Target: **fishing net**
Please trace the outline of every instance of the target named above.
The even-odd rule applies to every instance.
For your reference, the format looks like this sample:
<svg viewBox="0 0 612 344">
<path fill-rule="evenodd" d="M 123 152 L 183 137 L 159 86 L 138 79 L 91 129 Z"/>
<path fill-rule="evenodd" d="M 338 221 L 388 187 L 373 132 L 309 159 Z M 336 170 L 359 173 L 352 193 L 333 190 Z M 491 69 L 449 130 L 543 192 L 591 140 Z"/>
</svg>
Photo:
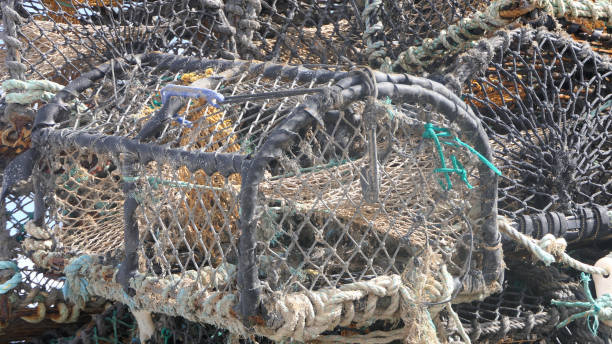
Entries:
<svg viewBox="0 0 612 344">
<path fill-rule="evenodd" d="M 67 300 L 83 308 L 92 294 L 195 324 L 212 323 L 242 336 L 254 333 L 279 341 L 287 338 L 332 341 L 444 340 L 537 338 L 568 342 L 573 338 L 552 333 L 555 319 L 549 291 L 503 284 L 500 237 L 497 231 L 497 210 L 520 231 L 540 240 L 547 232 L 577 244 L 609 238 L 610 160 L 611 86 L 609 4 L 604 1 L 515 2 L 509 1 L 180 1 L 36 1 L 2 1 L 3 45 L 0 56 L 8 64 L 0 76 L 3 83 L 0 154 L 18 166 L 33 170 L 28 183 L 16 184 L 15 168 L 7 168 L 6 209 L 30 207 L 27 220 L 8 219 L 23 245 L 11 249 L 33 258 L 34 270 L 64 277 Z M 383 71 L 410 72 L 442 83 L 462 98 L 426 79 L 381 73 L 354 66 L 368 64 Z M 502 237 L 506 260 L 523 260 L 525 253 Z M 594 340 L 582 322 L 562 329 L 587 340 Z M 482 299 L 503 287 L 503 293 L 470 305 L 447 306 Z M 183 336 L 200 338 L 201 330 Z M 535 337 L 520 337 L 520 328 Z M 182 331 L 165 320 L 177 335 Z"/>
</svg>

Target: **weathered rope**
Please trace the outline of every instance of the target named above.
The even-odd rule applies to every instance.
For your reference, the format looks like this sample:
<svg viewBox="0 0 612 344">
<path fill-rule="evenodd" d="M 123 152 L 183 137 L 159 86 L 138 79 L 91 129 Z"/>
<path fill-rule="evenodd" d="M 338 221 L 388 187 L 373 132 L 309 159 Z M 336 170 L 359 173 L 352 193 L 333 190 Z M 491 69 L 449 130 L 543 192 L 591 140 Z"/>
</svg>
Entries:
<svg viewBox="0 0 612 344">
<path fill-rule="evenodd" d="M 545 235 L 541 240 L 537 241 L 529 236 L 522 233 L 515 229 L 511 222 L 507 218 L 500 216 L 498 219 L 498 227 L 501 232 L 522 245 L 530 252 L 547 266 L 555 262 L 566 265 L 580 271 L 592 274 L 608 275 L 610 273 L 605 269 L 580 262 L 568 255 L 565 251 L 567 244 L 564 238 L 556 238 L 551 234 Z"/>
<path fill-rule="evenodd" d="M 489 35 L 494 32 L 507 26 L 522 16 L 536 9 L 540 9 L 555 18 L 588 18 L 594 20 L 605 20 L 608 27 L 612 27 L 612 3 L 608 0 L 599 0 L 595 1 L 587 0 L 537 0 L 521 3 L 515 0 L 496 0 L 483 12 L 479 11 L 442 31 L 436 38 L 424 40 L 420 46 L 413 46 L 402 52 L 393 65 L 394 70 L 400 68 L 407 72 L 420 71 L 432 64 L 438 59 L 464 50 L 473 47 L 474 42 Z"/>
<path fill-rule="evenodd" d="M 362 35 L 362 38 L 366 44 L 365 52 L 368 57 L 369 66 L 380 66 L 381 71 L 386 72 L 391 72 L 391 62 L 387 55 L 384 39 L 384 27 L 379 15 L 380 13 L 380 8 L 383 4 L 383 0 L 368 0 L 362 13 L 361 18 L 364 23 L 365 29 Z"/>
<path fill-rule="evenodd" d="M 9 280 L 1 284 L 0 285 L 0 295 L 5 294 L 11 290 L 19 285 L 22 281 L 22 275 L 18 268 L 17 264 L 11 261 L 0 261 L 0 270 L 8 269 L 12 269 L 15 273 Z"/>
<path fill-rule="evenodd" d="M 126 304 L 135 309 L 182 317 L 191 321 L 211 324 L 228 329 L 232 332 L 244 336 L 250 333 L 232 309 L 237 303 L 237 296 L 233 293 L 204 289 L 201 284 L 229 283 L 235 276 L 235 267 L 224 266 L 213 269 L 192 270 L 185 274 L 160 278 L 138 274 L 129 283 L 136 292 L 131 298 L 115 280 L 117 269 L 102 265 L 98 260 L 86 255 L 66 260 L 64 254 L 36 251 L 31 258 L 38 266 L 48 268 L 63 266 L 67 284 L 67 297 L 82 305 L 90 296 L 94 295 Z M 273 314 L 279 326 L 255 325 L 255 333 L 276 340 L 292 339 L 302 341 L 317 339 L 322 332 L 341 326 L 357 325 L 362 326 L 369 324 L 374 319 L 402 319 L 411 326 L 417 321 L 421 330 L 434 335 L 435 331 L 426 320 L 427 306 L 418 304 L 412 290 L 403 283 L 400 275 L 380 276 L 371 280 L 347 284 L 338 287 L 271 296 L 265 304 L 269 314 Z M 443 268 L 441 272 L 442 282 L 427 282 L 426 290 L 436 290 L 434 299 L 447 299 L 452 292 L 453 284 L 452 276 Z M 413 327 L 385 332 L 376 331 L 366 335 L 363 342 L 380 343 L 407 337 L 412 334 Z M 390 299 L 389 304 L 381 308 L 378 301 L 382 298 Z M 337 338 L 322 336 L 324 341 L 341 341 Z M 439 313 L 435 306 L 429 309 L 434 317 Z M 355 305 L 365 299 L 365 309 Z M 351 337 L 350 342 L 358 343 L 362 341 L 356 337 Z M 457 324 L 460 333 L 465 331 Z"/>
<path fill-rule="evenodd" d="M 602 295 L 595 300 L 592 295 L 589 287 L 590 277 L 583 272 L 581 276 L 585 294 L 587 298 L 587 302 L 571 301 L 565 301 L 551 300 L 551 305 L 570 307 L 584 307 L 589 309 L 585 311 L 575 314 L 561 322 L 555 327 L 560 328 L 564 327 L 574 320 L 586 317 L 587 319 L 587 325 L 594 336 L 597 336 L 599 325 L 599 320 L 612 320 L 612 294 L 606 294 Z M 590 319 L 593 319 L 591 323 Z"/>
<path fill-rule="evenodd" d="M 66 277 L 62 291 L 65 299 L 73 302 L 81 308 L 84 308 L 89 296 L 87 288 L 88 282 L 81 276 L 86 274 L 93 261 L 92 257 L 87 255 L 83 255 L 71 261 L 69 265 L 65 267 L 64 272 Z"/>
<path fill-rule="evenodd" d="M 23 81 L 15 79 L 11 79 L 3 82 L 0 87 L 6 92 L 5 101 L 8 103 L 13 103 L 25 105 L 41 100 L 47 102 L 51 100 L 57 92 L 64 88 L 64 86 L 48 80 L 33 80 Z"/>
<path fill-rule="evenodd" d="M 235 34 L 241 58 L 247 59 L 258 52 L 259 50 L 252 40 L 255 31 L 260 28 L 260 24 L 257 19 L 262 7 L 260 0 L 228 0 L 225 5 L 225 11 L 228 11 L 229 22 L 233 24 L 235 28 Z"/>
<path fill-rule="evenodd" d="M 23 19 L 14 9 L 14 0 L 3 0 L 1 3 L 1 9 L 2 13 L 4 30 L 2 38 L 7 47 L 7 55 L 5 59 L 5 64 L 11 78 L 19 80 L 24 80 L 27 66 L 21 62 L 21 55 L 22 45 L 18 38 L 18 26 L 22 23 Z"/>
</svg>

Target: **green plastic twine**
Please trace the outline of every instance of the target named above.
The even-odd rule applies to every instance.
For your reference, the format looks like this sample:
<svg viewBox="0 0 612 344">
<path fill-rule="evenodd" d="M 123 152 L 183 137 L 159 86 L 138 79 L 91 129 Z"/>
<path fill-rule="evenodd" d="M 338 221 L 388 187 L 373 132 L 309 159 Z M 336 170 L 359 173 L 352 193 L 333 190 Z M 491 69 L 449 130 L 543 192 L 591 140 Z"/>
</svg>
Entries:
<svg viewBox="0 0 612 344">
<path fill-rule="evenodd" d="M 390 120 L 393 120 L 395 116 L 394 112 L 391 110 L 392 102 L 391 98 L 387 96 L 384 103 L 385 104 L 385 108 L 389 116 Z"/>
<path fill-rule="evenodd" d="M 478 157 L 480 161 L 484 163 L 486 165 L 493 171 L 500 176 L 502 175 L 501 171 L 495 166 L 487 159 L 481 154 L 472 147 L 469 145 L 463 142 L 457 137 L 455 137 L 455 141 L 461 146 L 462 146 L 466 148 L 472 153 Z M 456 145 L 454 143 L 450 142 L 444 142 L 445 144 L 454 145 Z"/>
<path fill-rule="evenodd" d="M 448 129 L 442 128 L 437 127 L 430 123 L 426 123 L 424 127 L 425 131 L 423 134 L 423 138 L 429 138 L 433 139 L 439 156 L 442 168 L 434 170 L 434 172 L 439 172 L 444 173 L 447 185 L 446 188 L 442 182 L 439 182 L 444 189 L 449 190 L 453 187 L 450 179 L 449 172 L 444 171 L 447 169 L 445 159 L 440 142 L 438 138 L 440 136 L 445 137 L 450 136 L 450 132 Z M 435 132 L 438 131 L 438 133 Z"/>
<path fill-rule="evenodd" d="M 446 185 L 440 180 L 440 185 L 447 191 L 452 189 L 452 183 L 450 178 L 450 174 L 455 173 L 459 175 L 461 179 L 470 190 L 474 187 L 468 182 L 467 173 L 462 164 L 457 160 L 455 155 L 451 155 L 452 168 L 446 167 L 446 160 L 444 156 L 442 147 L 439 137 L 451 137 L 450 129 L 437 127 L 430 123 L 425 123 L 424 129 L 423 138 L 429 138 L 433 139 L 440 161 L 441 167 L 434 170 L 435 173 L 443 173 L 446 181 Z M 476 155 L 479 159 L 482 162 L 497 174 L 501 176 L 503 174 L 490 161 L 472 147 L 465 143 L 455 136 L 453 141 L 444 141 L 442 143 L 456 147 L 466 147 L 471 153 Z"/>
<path fill-rule="evenodd" d="M 585 317 L 587 318 L 587 325 L 594 336 L 597 336 L 599 324 L 599 319 L 606 320 L 612 320 L 612 294 L 606 294 L 602 295 L 596 300 L 594 299 L 589 288 L 590 276 L 582 271 L 581 275 L 581 279 L 583 283 L 584 291 L 587 298 L 588 302 L 572 301 L 565 301 L 551 300 L 551 305 L 570 307 L 579 307 L 590 308 L 583 312 L 575 314 L 558 324 L 556 327 L 561 328 L 566 326 L 573 321 Z"/>
<path fill-rule="evenodd" d="M 22 282 L 22 275 L 19 271 L 17 264 L 11 261 L 0 261 L 0 270 L 8 269 L 12 269 L 15 273 L 9 280 L 1 284 L 0 285 L 0 295 L 4 294 L 16 287 Z"/>
<path fill-rule="evenodd" d="M 164 341 L 164 344 L 167 344 L 169 340 L 169 339 L 172 335 L 172 333 L 169 329 L 165 328 L 162 328 L 161 330 L 161 334 Z"/>
</svg>

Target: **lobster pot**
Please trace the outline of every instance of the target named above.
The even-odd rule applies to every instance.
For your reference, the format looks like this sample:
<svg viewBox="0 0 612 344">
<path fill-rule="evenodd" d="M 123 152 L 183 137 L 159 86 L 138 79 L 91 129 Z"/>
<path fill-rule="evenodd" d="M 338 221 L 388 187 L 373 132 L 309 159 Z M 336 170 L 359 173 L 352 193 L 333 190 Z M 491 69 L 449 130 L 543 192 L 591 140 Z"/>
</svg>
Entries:
<svg viewBox="0 0 612 344">
<path fill-rule="evenodd" d="M 445 159 L 454 159 L 464 167 L 466 180 L 451 175 L 452 188 L 442 174 L 435 172 L 440 163 L 434 140 L 423 138 L 427 124 L 451 129 L 451 138 L 462 133 L 442 116 L 422 106 L 392 106 L 369 107 L 362 101 L 356 101 L 340 109 L 327 112 L 322 122 L 301 129 L 297 142 L 291 144 L 271 165 L 259 187 L 257 239 L 261 252 L 258 256 L 261 276 L 274 289 L 294 291 L 324 287 L 338 287 L 344 283 L 365 280 L 388 274 L 405 274 L 415 267 L 415 261 L 426 260 L 421 268 L 433 269 L 443 261 L 442 252 L 456 252 L 458 242 L 478 224 L 478 194 L 471 187 L 480 188 L 478 173 L 475 168 L 479 160 L 462 147 L 444 146 Z M 369 140 L 368 125 L 376 132 L 376 144 Z M 377 160 L 371 160 L 372 151 L 376 152 Z M 464 265 L 457 262 L 455 273 Z"/>
<path fill-rule="evenodd" d="M 132 53 L 142 53 L 154 51 L 178 53 L 188 55 L 215 57 L 219 54 L 227 57 L 237 53 L 236 43 L 232 35 L 236 30 L 229 22 L 223 9 L 223 4 L 214 2 L 194 3 L 187 1 L 156 1 L 152 3 L 126 0 L 118 1 L 110 0 L 96 1 L 82 0 L 71 2 L 58 2 L 54 0 L 45 0 L 34 3 L 30 2 L 16 3 L 14 10 L 22 17 L 19 21 L 14 36 L 16 43 L 9 42 L 9 48 L 18 49 L 27 79 L 47 79 L 64 85 L 103 62 Z M 8 69 L 0 73 L 0 80 L 8 79 Z M 11 54 L 2 49 L 0 56 L 3 60 Z M 240 16 L 234 18 L 239 21 Z"/>
<path fill-rule="evenodd" d="M 291 338 L 311 339 L 341 324 L 363 326 L 374 320 L 402 320 L 393 327 L 403 335 L 432 337 L 436 333 L 426 320 L 428 303 L 476 299 L 498 289 L 502 266 L 496 222 L 496 173 L 487 136 L 469 107 L 440 84 L 417 77 L 359 70 L 350 72 L 251 62 L 186 58 L 156 52 L 113 60 L 75 79 L 38 113 L 34 141 L 38 156 L 35 172 L 37 215 L 46 204 L 50 213 L 47 226 L 56 244 L 41 255 L 80 256 L 71 265 L 97 256 L 104 266 L 121 266 L 113 281 L 130 288 L 129 274 L 139 273 L 138 281 L 163 281 L 169 285 L 156 292 L 143 288 L 143 309 L 195 319 L 185 309 L 170 311 L 168 307 L 195 290 L 241 295 L 236 303 L 242 318 L 264 319 L 257 332 L 274 339 Z M 329 322 L 317 318 L 308 324 L 313 332 L 277 332 L 290 322 L 283 308 L 312 293 L 341 293 L 326 302 L 349 309 Z M 103 297 L 122 298 L 126 293 L 107 295 L 108 289 L 90 286 Z M 416 330 L 407 322 L 411 315 L 424 321 Z M 439 316 L 441 307 L 432 307 L 432 316 Z M 205 317 L 196 321 L 224 324 Z M 238 324 L 232 327 L 238 334 L 244 331 Z M 236 322 L 235 314 L 224 315 Z"/>
<path fill-rule="evenodd" d="M 475 148 L 477 121 L 471 134 L 451 117 L 421 98 L 405 96 L 401 93 L 434 86 L 432 82 L 419 79 L 425 86 L 415 85 L 410 77 L 390 76 L 378 72 L 374 78 L 386 82 L 377 86 L 381 100 L 367 96 L 367 84 L 347 85 L 351 77 L 339 82 L 342 102 L 320 111 L 314 104 L 328 104 L 334 97 L 326 95 L 310 98 L 293 112 L 287 121 L 270 133 L 268 140 L 254 157 L 253 166 L 264 160 L 266 168 L 248 175 L 260 178 L 252 198 L 243 195 L 242 212 L 248 218 L 245 208 L 251 200 L 256 202 L 252 215 L 256 223 L 254 231 L 258 276 L 267 288 L 285 293 L 317 290 L 321 288 L 341 288 L 346 284 L 370 280 L 387 275 L 402 275 L 402 281 L 416 290 L 418 300 L 434 302 L 441 294 L 425 292 L 418 286 L 443 283 L 442 266 L 459 280 L 467 264 L 471 262 L 470 273 L 483 268 L 483 252 L 475 248 L 485 246 L 484 222 L 496 218 L 490 214 L 495 186 L 483 181 L 493 177 L 478 149 L 489 148 L 486 138 Z M 457 106 L 469 111 L 455 96 L 445 95 L 458 102 Z"/>
<path fill-rule="evenodd" d="M 131 60 L 115 60 L 97 68 L 106 72 L 81 84 L 87 86 L 55 117 L 55 129 L 42 136 L 41 155 L 36 176 L 50 210 L 47 224 L 57 243 L 57 251 L 104 256 L 112 263 L 118 263 L 124 256 L 124 230 L 132 224 L 126 222 L 126 199 L 132 199 L 137 205 L 130 221 L 137 227 L 140 271 L 160 277 L 175 273 L 231 266 L 237 263 L 237 240 L 240 234 L 237 225 L 239 210 L 238 198 L 241 188 L 240 170 L 224 173 L 197 165 L 202 154 L 219 154 L 240 159 L 261 145 L 268 132 L 286 117 L 299 102 L 300 96 L 287 96 L 218 107 L 213 106 L 204 99 L 184 99 L 173 97 L 163 103 L 160 90 L 167 85 L 206 87 L 217 90 L 225 96 L 265 92 L 304 90 L 326 84 L 343 73 L 330 70 L 315 71 L 304 68 L 220 60 L 192 60 L 171 55 L 153 54 L 145 56 L 140 55 Z M 144 152 L 126 150 L 127 141 L 155 150 L 154 158 L 143 159 Z M 174 62 L 174 68 L 160 68 L 160 64 Z"/>
<path fill-rule="evenodd" d="M 482 122 L 494 147 L 496 163 L 503 173 L 499 187 L 499 209 L 502 214 L 513 217 L 518 215 L 548 211 L 570 212 L 579 207 L 598 205 L 609 206 L 612 199 L 612 186 L 609 173 L 610 147 L 609 135 L 612 122 L 612 66 L 608 59 L 593 51 L 588 46 L 545 31 L 526 30 L 511 32 L 510 45 L 506 48 L 500 47 L 484 75 L 468 81 L 464 88 L 465 98 Z"/>
</svg>

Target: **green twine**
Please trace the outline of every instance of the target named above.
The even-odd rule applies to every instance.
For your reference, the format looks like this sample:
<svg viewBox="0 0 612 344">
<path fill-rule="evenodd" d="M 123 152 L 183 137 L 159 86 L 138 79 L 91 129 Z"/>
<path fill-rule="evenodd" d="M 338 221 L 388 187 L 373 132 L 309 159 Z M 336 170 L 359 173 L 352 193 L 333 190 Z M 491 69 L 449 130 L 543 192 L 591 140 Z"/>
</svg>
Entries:
<svg viewBox="0 0 612 344">
<path fill-rule="evenodd" d="M 168 329 L 164 327 L 164 328 L 161 329 L 161 335 L 164 341 L 164 344 L 167 344 L 169 340 L 170 337 L 172 337 L 172 333 L 171 330 Z"/>
<path fill-rule="evenodd" d="M 575 314 L 560 323 L 556 326 L 558 329 L 566 326 L 573 321 L 585 317 L 587 318 L 587 326 L 595 337 L 597 335 L 599 324 L 599 317 L 603 320 L 612 320 L 612 294 L 606 294 L 602 295 L 596 300 L 594 299 L 589 288 L 590 276 L 582 271 L 581 275 L 581 279 L 588 302 L 572 301 L 565 301 L 551 300 L 551 305 L 570 307 L 584 307 L 589 309 L 583 312 Z"/>
<path fill-rule="evenodd" d="M 393 120 L 395 116 L 394 112 L 391 110 L 391 106 L 392 102 L 391 98 L 388 96 L 387 96 L 384 102 L 386 111 L 387 111 L 390 120 Z"/>
<path fill-rule="evenodd" d="M 591 114 L 591 116 L 595 116 L 603 112 L 607 109 L 611 107 L 612 107 L 612 100 L 610 100 L 608 101 L 592 111 Z"/>
<path fill-rule="evenodd" d="M 430 325 L 434 330 L 435 331 L 437 331 L 437 328 L 433 320 L 429 311 L 429 309 L 425 308 L 425 311 L 429 321 Z"/>
<path fill-rule="evenodd" d="M 18 286 L 22 281 L 22 275 L 19 271 L 17 264 L 11 261 L 0 261 L 0 270 L 8 269 L 12 269 L 15 273 L 9 280 L 1 284 L 0 285 L 0 295 L 5 294 L 12 289 Z"/>
<path fill-rule="evenodd" d="M 457 173 L 469 189 L 474 188 L 468 181 L 467 172 L 461 163 L 457 159 L 455 155 L 451 155 L 450 159 L 452 164 L 452 168 L 447 167 L 446 162 L 441 143 L 456 147 L 462 147 L 466 148 L 488 167 L 497 174 L 501 176 L 503 174 L 490 161 L 472 147 L 465 143 L 455 136 L 453 141 L 447 141 L 441 142 L 439 137 L 451 137 L 450 129 L 438 127 L 430 123 L 426 123 L 424 126 L 425 130 L 423 134 L 423 138 L 428 138 L 433 139 L 440 161 L 441 167 L 434 170 L 434 173 L 443 173 L 446 181 L 446 185 L 441 181 L 439 181 L 442 188 L 448 191 L 452 189 L 452 183 L 450 177 L 452 173 Z"/>
</svg>

